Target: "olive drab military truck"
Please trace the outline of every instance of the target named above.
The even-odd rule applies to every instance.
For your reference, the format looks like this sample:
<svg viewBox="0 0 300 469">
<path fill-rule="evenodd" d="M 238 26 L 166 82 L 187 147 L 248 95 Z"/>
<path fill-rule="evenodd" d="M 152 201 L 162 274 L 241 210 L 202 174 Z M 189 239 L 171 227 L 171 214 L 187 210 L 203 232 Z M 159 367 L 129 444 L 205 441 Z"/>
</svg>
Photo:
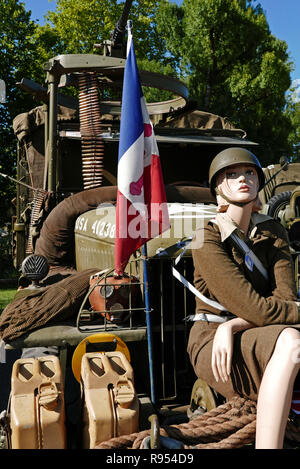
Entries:
<svg viewBox="0 0 300 469">
<path fill-rule="evenodd" d="M 117 161 L 120 126 L 120 101 L 115 98 L 116 89 L 121 93 L 125 60 L 122 39 L 114 34 L 110 41 L 105 41 L 103 54 L 61 55 L 53 58 L 44 65 L 46 74 L 45 87 L 25 78 L 17 86 L 33 95 L 40 104 L 28 112 L 16 117 L 13 124 L 18 143 L 16 199 L 16 211 L 13 221 L 13 254 L 15 266 L 20 272 L 18 293 L 10 306 L 10 322 L 6 323 L 3 337 L 7 352 L 23 349 L 23 354 L 14 362 L 7 385 L 10 390 L 9 402 L 1 402 L 0 414 L 2 447 L 15 448 L 92 448 L 113 437 L 139 431 L 150 427 L 149 415 L 158 415 L 161 423 L 183 421 L 197 409 L 205 413 L 223 398 L 214 394 L 204 383 L 191 395 L 196 377 L 190 365 L 186 350 L 191 323 L 188 319 L 195 309 L 194 296 L 172 275 L 172 266 L 192 283 L 193 275 L 190 241 L 195 230 L 216 213 L 216 202 L 208 188 L 208 168 L 213 157 L 223 149 L 234 146 L 248 148 L 259 155 L 259 145 L 248 140 L 244 130 L 234 128 L 227 119 L 195 109 L 189 101 L 187 88 L 178 79 L 140 70 L 141 85 L 170 90 L 174 97 L 168 101 L 147 104 L 157 140 L 166 190 L 171 229 L 147 243 L 151 325 L 146 323 L 144 265 L 142 253 L 138 251 L 132 255 L 122 278 L 114 278 L 114 255 L 117 179 Z M 295 278 L 299 288 L 300 165 L 283 163 L 264 169 L 269 182 L 261 192 L 263 211 L 279 218 L 289 233 L 295 264 Z M 130 2 L 126 3 L 118 30 L 124 30 Z M 26 351 L 42 347 L 49 352 L 27 357 Z M 77 88 L 77 97 L 67 95 L 68 86 Z M 115 99 L 103 99 L 111 88 Z"/>
</svg>

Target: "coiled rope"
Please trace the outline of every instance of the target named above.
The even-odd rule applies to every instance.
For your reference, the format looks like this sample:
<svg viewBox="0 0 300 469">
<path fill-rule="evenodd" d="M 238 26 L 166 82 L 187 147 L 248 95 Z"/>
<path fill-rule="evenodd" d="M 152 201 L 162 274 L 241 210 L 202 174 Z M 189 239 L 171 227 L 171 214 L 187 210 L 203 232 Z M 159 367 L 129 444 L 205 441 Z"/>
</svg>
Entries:
<svg viewBox="0 0 300 469">
<path fill-rule="evenodd" d="M 183 443 L 183 449 L 233 449 L 240 448 L 246 445 L 254 442 L 256 426 L 256 402 L 240 397 L 235 397 L 224 404 L 217 407 L 189 422 L 181 424 L 168 426 L 161 426 L 160 431 L 160 435 L 178 440 Z M 132 434 L 120 436 L 98 444 L 94 449 L 140 449 L 145 438 L 150 435 L 151 430 L 146 430 Z M 293 423 L 289 421 L 287 426 L 286 437 L 292 441 L 300 441 L 300 430 Z"/>
</svg>

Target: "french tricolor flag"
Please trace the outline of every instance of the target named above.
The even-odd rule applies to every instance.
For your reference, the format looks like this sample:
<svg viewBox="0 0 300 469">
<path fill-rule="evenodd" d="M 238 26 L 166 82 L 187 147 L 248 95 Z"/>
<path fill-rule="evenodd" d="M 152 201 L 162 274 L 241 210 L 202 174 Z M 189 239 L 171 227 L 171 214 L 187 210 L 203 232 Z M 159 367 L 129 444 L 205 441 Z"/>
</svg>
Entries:
<svg viewBox="0 0 300 469">
<path fill-rule="evenodd" d="M 140 83 L 131 31 L 128 30 L 127 58 L 125 66 L 123 86 L 118 163 L 118 185 L 116 219 L 115 259 L 115 275 L 122 275 L 130 257 L 137 249 L 150 239 L 160 234 L 170 227 L 165 190 L 162 173 L 159 154 L 155 137 Z"/>
</svg>

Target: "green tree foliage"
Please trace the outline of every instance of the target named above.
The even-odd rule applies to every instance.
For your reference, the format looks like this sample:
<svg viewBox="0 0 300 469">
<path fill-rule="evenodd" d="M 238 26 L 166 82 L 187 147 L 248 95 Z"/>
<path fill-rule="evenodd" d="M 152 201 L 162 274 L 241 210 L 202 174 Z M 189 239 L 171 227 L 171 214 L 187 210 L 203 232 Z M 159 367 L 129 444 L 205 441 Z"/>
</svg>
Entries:
<svg viewBox="0 0 300 469">
<path fill-rule="evenodd" d="M 40 38 L 45 32 L 50 33 L 49 24 L 51 24 L 52 30 L 55 35 L 57 45 L 56 49 L 63 53 L 95 53 L 94 44 L 99 44 L 110 38 L 112 32 L 123 10 L 125 2 L 121 2 L 116 0 L 57 0 L 57 6 L 55 12 L 49 12 L 47 16 L 49 23 L 39 29 Z M 158 9 L 158 2 L 151 0 L 145 0 L 141 1 L 134 1 L 130 10 L 130 18 L 133 23 L 135 38 L 135 46 L 137 57 L 144 58 L 160 62 L 164 51 L 164 45 L 157 33 L 155 27 L 155 19 Z M 45 36 L 45 45 L 48 47 L 49 36 Z"/>
<path fill-rule="evenodd" d="M 35 25 L 30 19 L 30 13 L 26 12 L 23 3 L 18 0 L 2 0 L 0 11 L 0 49 L 1 59 L 0 78 L 6 82 L 6 104 L 0 104 L 0 172 L 14 176 L 16 161 L 16 139 L 13 132 L 12 125 L 13 118 L 18 114 L 34 107 L 34 103 L 30 96 L 23 93 L 16 85 L 23 77 L 31 74 L 35 65 L 35 47 L 32 39 L 35 29 Z M 14 195 L 14 187 L 8 180 L 0 177 L 0 228 L 3 222 L 9 220 L 9 213 L 11 205 L 11 200 Z"/>
<path fill-rule="evenodd" d="M 171 54 L 173 63 L 188 85 L 192 96 L 197 100 L 199 108 L 227 117 L 236 125 L 246 130 L 249 138 L 262 144 L 261 160 L 266 164 L 275 161 L 283 154 L 288 154 L 291 150 L 287 140 L 291 127 L 291 120 L 283 113 L 286 102 L 285 93 L 290 85 L 291 64 L 289 60 L 286 43 L 274 37 L 270 32 L 267 21 L 260 4 L 250 0 L 184 0 L 180 7 L 165 0 L 161 0 L 161 6 L 157 16 L 158 30 Z"/>
<path fill-rule="evenodd" d="M 120 7 L 115 0 L 108 1 L 96 0 L 57 0 L 56 12 L 49 12 L 47 18 L 52 23 L 62 53 L 92 53 L 94 44 L 108 38 L 120 13 Z"/>
<path fill-rule="evenodd" d="M 291 120 L 292 126 L 293 126 L 288 138 L 288 141 L 291 147 L 291 160 L 296 162 L 300 162 L 300 101 L 295 101 L 290 98 L 285 111 L 287 118 Z"/>
<path fill-rule="evenodd" d="M 103 53 L 103 47 L 94 48 L 95 44 L 101 44 L 110 38 L 117 22 L 121 16 L 125 3 L 115 0 L 57 0 L 56 11 L 48 13 L 47 18 L 48 22 L 43 26 L 38 26 L 35 35 L 39 60 L 39 64 L 34 74 L 34 79 L 41 82 L 42 65 L 50 58 L 58 54 L 79 53 Z M 134 1 L 130 10 L 130 17 L 132 21 L 135 41 L 135 49 L 139 67 L 143 69 L 176 76 L 176 72 L 169 62 L 164 44 L 156 30 L 156 17 L 160 2 L 150 0 Z M 148 101 L 156 101 L 168 99 L 172 96 L 166 91 L 145 88 L 144 92 Z"/>
</svg>

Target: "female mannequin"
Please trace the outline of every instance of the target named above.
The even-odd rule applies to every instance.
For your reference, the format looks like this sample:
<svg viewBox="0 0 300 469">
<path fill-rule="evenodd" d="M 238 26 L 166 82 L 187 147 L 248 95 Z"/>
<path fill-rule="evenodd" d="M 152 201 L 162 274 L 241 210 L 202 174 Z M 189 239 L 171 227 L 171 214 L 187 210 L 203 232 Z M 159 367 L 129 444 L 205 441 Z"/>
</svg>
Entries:
<svg viewBox="0 0 300 469">
<path fill-rule="evenodd" d="M 259 209 L 258 192 L 262 187 L 264 179 L 260 164 L 254 155 L 247 150 L 234 148 L 226 150 L 217 155 L 211 166 L 216 169 L 210 178 L 211 190 L 217 196 L 218 214 L 215 220 L 209 222 L 197 236 L 201 241 L 198 248 L 193 251 L 195 270 L 195 285 L 201 293 L 223 305 L 235 317 L 222 323 L 214 322 L 213 316 L 209 316 L 211 321 L 196 321 L 191 331 L 188 349 L 196 374 L 224 396 L 229 398 L 237 394 L 257 400 L 256 448 L 282 448 L 286 424 L 290 408 L 294 382 L 300 365 L 299 304 L 296 300 L 296 290 L 286 234 L 277 221 L 256 213 Z M 239 252 L 229 236 L 232 232 L 236 233 L 261 260 L 269 275 L 266 281 L 253 265 L 245 265 L 243 253 Z M 197 312 L 212 313 L 220 316 L 220 312 L 197 300 Z M 210 367 L 206 364 L 209 359 Z"/>
</svg>

